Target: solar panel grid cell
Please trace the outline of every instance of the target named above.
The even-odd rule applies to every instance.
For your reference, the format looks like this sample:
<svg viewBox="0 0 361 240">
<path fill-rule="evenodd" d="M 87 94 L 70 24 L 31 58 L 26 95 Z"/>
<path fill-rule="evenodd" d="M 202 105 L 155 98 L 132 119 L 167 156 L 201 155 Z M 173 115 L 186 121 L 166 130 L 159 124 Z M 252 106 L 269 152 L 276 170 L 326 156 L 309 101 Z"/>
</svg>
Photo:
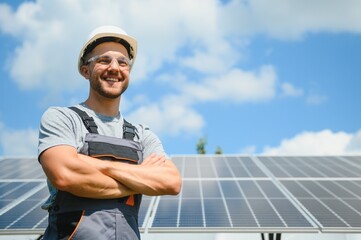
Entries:
<svg viewBox="0 0 361 240">
<path fill-rule="evenodd" d="M 160 199 L 157 209 L 158 213 L 153 221 L 153 227 L 177 227 L 177 217 L 178 199 Z"/>
<path fill-rule="evenodd" d="M 253 200 L 249 202 L 256 217 L 260 225 L 260 227 L 268 228 L 275 227 L 279 228 L 286 227 L 281 220 L 278 215 L 270 204 L 266 199 L 251 199 Z"/>
<path fill-rule="evenodd" d="M 274 198 L 285 198 L 285 196 L 284 195 L 274 183 L 270 181 L 258 181 L 258 185 L 262 188 L 263 191 L 269 199 Z"/>
<path fill-rule="evenodd" d="M 40 183 L 34 182 L 19 182 L 17 183 L 12 183 L 7 185 L 9 186 L 5 188 L 0 190 L 1 199 L 8 199 L 12 200 L 16 199 L 20 197 L 31 189 L 38 185 Z"/>
<path fill-rule="evenodd" d="M 330 161 L 329 159 L 320 157 L 318 161 L 322 161 L 322 164 L 319 164 L 318 167 L 323 171 L 323 175 L 327 177 L 332 177 L 337 178 L 348 177 L 346 176 L 352 177 L 357 176 L 350 171 L 344 168 L 344 165 L 346 164 L 342 164 L 336 161 Z"/>
<path fill-rule="evenodd" d="M 331 193 L 327 191 L 323 188 L 316 182 L 312 181 L 300 181 L 300 184 L 306 189 L 307 189 L 310 194 L 316 198 L 331 198 L 333 197 Z"/>
<path fill-rule="evenodd" d="M 41 168 L 40 164 L 34 159 L 28 158 L 30 159 L 6 159 L 1 161 L 1 165 L 2 167 L 0 171 L 0 175 L 2 179 L 35 179 L 44 178 L 44 175 Z"/>
<path fill-rule="evenodd" d="M 356 181 L 338 181 L 338 184 L 342 186 L 346 189 L 347 189 L 355 195 L 357 195 L 358 198 L 361 199 L 361 179 L 360 181 L 354 180 Z"/>
<path fill-rule="evenodd" d="M 255 177 L 253 178 L 262 177 L 267 177 L 263 171 L 254 163 L 250 157 L 239 157 L 238 159 L 241 164 L 242 168 L 244 168 L 246 171 L 248 175 L 248 177 Z"/>
<path fill-rule="evenodd" d="M 265 167 L 276 177 L 280 177 L 282 178 L 289 177 L 289 175 L 284 169 L 281 165 L 278 165 L 274 163 L 275 159 L 274 157 L 260 157 L 258 158 Z"/>
<path fill-rule="evenodd" d="M 300 201 L 317 220 L 319 224 L 320 224 L 322 228 L 345 228 L 350 227 L 344 222 L 328 208 L 327 209 L 326 205 L 319 200 L 313 199 L 300 199 Z"/>
<path fill-rule="evenodd" d="M 235 198 L 244 198 L 239 189 L 236 182 L 234 181 L 220 181 L 221 187 L 222 185 L 223 193 L 226 199 Z"/>
<path fill-rule="evenodd" d="M 255 228 L 259 227 L 259 225 L 254 217 L 254 215 L 247 204 L 246 200 L 244 199 L 229 199 L 227 198 L 226 200 L 228 208 L 229 208 L 232 221 L 233 227 L 244 228 Z"/>
<path fill-rule="evenodd" d="M 242 162 L 238 161 L 238 158 L 236 157 L 224 157 L 225 168 L 226 166 L 230 174 L 230 176 L 228 177 L 235 178 L 248 178 L 250 177 L 249 173 L 244 167 L 242 164 Z M 221 177 L 220 175 L 219 177 Z"/>
<path fill-rule="evenodd" d="M 345 203 L 346 201 L 348 205 L 352 206 L 352 208 L 356 209 L 359 214 L 361 211 L 361 203 L 360 199 L 345 199 Z M 360 221 L 357 222 L 360 223 Z"/>
<path fill-rule="evenodd" d="M 299 214 L 299 212 L 291 202 L 287 199 L 271 199 L 272 204 L 273 204 L 286 223 L 287 227 L 296 227 L 294 228 L 301 227 L 312 227 L 312 226 L 308 220 L 301 214 Z"/>
<path fill-rule="evenodd" d="M 232 174 L 230 170 L 229 164 L 227 159 L 221 159 L 218 161 L 214 161 L 215 171 L 216 169 L 216 174 L 218 178 L 231 178 L 232 176 Z"/>
<path fill-rule="evenodd" d="M 201 200 L 199 199 L 182 199 L 181 210 L 180 215 L 179 226 L 180 228 L 184 227 L 193 228 L 200 227 L 204 228 L 205 226 L 205 220 L 203 215 L 204 213 Z"/>
<path fill-rule="evenodd" d="M 287 159 L 283 157 L 279 157 L 278 160 L 281 163 L 278 163 L 282 168 L 288 177 L 307 177 L 310 175 L 309 172 L 310 170 L 312 173 L 313 169 L 306 165 L 302 164 L 300 164 L 299 159 L 295 158 L 291 158 L 288 162 Z"/>
<path fill-rule="evenodd" d="M 230 219 L 228 217 L 227 212 L 223 203 L 222 199 L 205 199 L 204 202 L 205 223 L 205 227 L 231 227 Z"/>
<path fill-rule="evenodd" d="M 263 198 L 262 192 L 260 190 L 254 181 L 250 180 L 246 180 L 244 181 L 238 181 L 239 184 L 242 189 L 245 196 L 247 196 L 248 199 L 254 199 Z"/>
<path fill-rule="evenodd" d="M 11 228 L 14 229 L 26 229 L 28 228 L 33 229 L 38 222 L 42 221 L 42 220 L 46 214 L 47 213 L 38 211 L 42 202 L 37 201 L 33 200 L 29 200 L 22 203 L 20 204 L 25 205 L 23 209 L 27 211 L 22 212 L 16 211 L 9 211 L 9 214 L 14 217 L 14 221 L 9 221 L 10 223 L 4 228 L 7 229 Z M 16 207 L 22 209 L 22 205 L 21 207 Z M 16 215 L 17 218 L 15 218 Z"/>
<path fill-rule="evenodd" d="M 284 180 L 280 182 L 284 185 L 289 192 L 291 192 L 292 195 L 297 198 L 311 198 L 312 196 L 309 192 L 305 190 L 299 182 L 291 180 Z"/>
<path fill-rule="evenodd" d="M 338 199 L 324 199 L 322 201 L 348 224 L 348 226 L 352 227 L 356 227 L 360 228 L 361 226 L 361 213 L 347 203 Z"/>
</svg>

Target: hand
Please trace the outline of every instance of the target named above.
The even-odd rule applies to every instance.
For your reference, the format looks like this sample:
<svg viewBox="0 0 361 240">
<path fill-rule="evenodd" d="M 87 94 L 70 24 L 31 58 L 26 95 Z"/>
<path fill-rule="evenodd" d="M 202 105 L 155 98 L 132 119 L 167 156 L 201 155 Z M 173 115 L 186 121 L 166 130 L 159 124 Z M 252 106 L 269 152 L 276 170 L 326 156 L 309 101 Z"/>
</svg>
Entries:
<svg viewBox="0 0 361 240">
<path fill-rule="evenodd" d="M 165 156 L 163 155 L 159 156 L 154 153 L 150 155 L 145 159 L 144 158 L 142 165 L 163 165 L 166 161 L 167 160 Z"/>
</svg>

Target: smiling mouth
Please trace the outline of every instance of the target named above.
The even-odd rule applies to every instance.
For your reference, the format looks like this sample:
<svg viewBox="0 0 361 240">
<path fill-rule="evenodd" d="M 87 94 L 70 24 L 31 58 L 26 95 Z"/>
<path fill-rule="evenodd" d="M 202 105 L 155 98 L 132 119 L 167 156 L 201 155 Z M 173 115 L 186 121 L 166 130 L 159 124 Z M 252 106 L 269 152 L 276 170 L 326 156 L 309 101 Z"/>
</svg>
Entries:
<svg viewBox="0 0 361 240">
<path fill-rule="evenodd" d="M 108 82 L 120 82 L 120 79 L 116 78 L 105 78 L 104 80 Z"/>
</svg>

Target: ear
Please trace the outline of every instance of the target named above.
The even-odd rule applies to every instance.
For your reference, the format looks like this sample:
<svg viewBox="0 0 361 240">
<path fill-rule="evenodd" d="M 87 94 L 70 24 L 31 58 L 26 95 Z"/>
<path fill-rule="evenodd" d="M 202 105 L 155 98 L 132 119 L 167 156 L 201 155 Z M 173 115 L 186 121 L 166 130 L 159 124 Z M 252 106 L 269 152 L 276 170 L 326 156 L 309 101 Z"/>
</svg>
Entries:
<svg viewBox="0 0 361 240">
<path fill-rule="evenodd" d="M 89 67 L 85 65 L 82 65 L 80 68 L 81 75 L 85 78 L 88 79 L 90 78 L 90 74 Z"/>
</svg>

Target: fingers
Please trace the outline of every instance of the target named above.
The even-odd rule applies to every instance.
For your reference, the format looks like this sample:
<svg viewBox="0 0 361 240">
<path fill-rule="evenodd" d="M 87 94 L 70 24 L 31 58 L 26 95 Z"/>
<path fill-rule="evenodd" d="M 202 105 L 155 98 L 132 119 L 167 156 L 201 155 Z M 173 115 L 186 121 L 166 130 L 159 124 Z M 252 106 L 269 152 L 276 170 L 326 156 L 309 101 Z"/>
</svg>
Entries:
<svg viewBox="0 0 361 240">
<path fill-rule="evenodd" d="M 142 164 L 147 165 L 161 165 L 165 163 L 166 159 L 167 158 L 163 155 L 159 156 L 154 153 L 150 155 L 145 159 L 144 160 Z"/>
</svg>

